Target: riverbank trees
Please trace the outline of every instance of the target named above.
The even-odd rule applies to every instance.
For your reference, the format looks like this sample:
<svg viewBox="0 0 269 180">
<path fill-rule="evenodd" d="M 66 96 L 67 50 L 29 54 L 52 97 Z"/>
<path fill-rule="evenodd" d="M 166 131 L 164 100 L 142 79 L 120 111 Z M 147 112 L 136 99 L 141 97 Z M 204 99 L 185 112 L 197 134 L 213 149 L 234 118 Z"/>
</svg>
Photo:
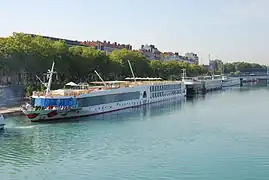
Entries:
<svg viewBox="0 0 269 180">
<path fill-rule="evenodd" d="M 19 33 L 17 33 L 7 38 L 0 39 L 0 66 L 2 75 L 1 79 L 2 83 L 15 83 L 28 84 L 37 83 L 36 75 L 42 77 L 44 72 L 46 72 L 51 65 L 55 60 L 58 77 L 57 81 L 62 82 L 73 81 L 77 82 L 97 80 L 94 70 L 97 70 L 102 77 L 106 80 L 121 80 L 127 77 L 131 76 L 131 74 L 127 60 L 130 60 L 136 76 L 143 77 L 161 77 L 165 79 L 179 79 L 183 68 L 187 69 L 188 75 L 191 76 L 207 73 L 207 71 L 203 66 L 197 65 L 192 65 L 185 63 L 174 61 L 165 62 L 156 60 L 150 61 L 144 55 L 139 52 L 131 51 L 125 49 L 114 51 L 110 54 L 106 54 L 104 51 L 100 51 L 93 48 L 80 46 L 73 46 L 69 47 L 64 41 L 55 41 L 37 36 L 33 37 L 32 36 Z"/>
<path fill-rule="evenodd" d="M 170 61 L 165 62 L 156 60 L 148 60 L 144 55 L 139 52 L 133 51 L 129 51 L 125 49 L 114 51 L 110 54 L 106 54 L 106 52 L 97 50 L 93 48 L 82 46 L 69 46 L 63 41 L 55 41 L 38 36 L 32 37 L 32 36 L 19 33 L 14 33 L 11 37 L 0 39 L 0 62 L 1 84 L 11 83 L 14 84 L 39 84 L 36 75 L 42 78 L 45 72 L 50 68 L 53 61 L 57 64 L 55 65 L 58 77 L 54 82 L 60 83 L 61 85 L 69 81 L 80 82 L 99 80 L 93 70 L 97 70 L 104 80 L 122 80 L 126 77 L 130 77 L 131 75 L 127 60 L 130 60 L 131 63 L 136 76 L 141 77 L 160 77 L 164 79 L 180 79 L 182 69 L 186 69 L 188 76 L 195 76 L 203 74 L 209 74 L 208 69 L 203 66 L 190 64 L 184 62 Z M 225 72 L 227 73 L 239 71 L 243 72 L 255 67 L 258 68 L 264 66 L 242 62 L 236 63 L 229 63 L 225 64 Z"/>
</svg>

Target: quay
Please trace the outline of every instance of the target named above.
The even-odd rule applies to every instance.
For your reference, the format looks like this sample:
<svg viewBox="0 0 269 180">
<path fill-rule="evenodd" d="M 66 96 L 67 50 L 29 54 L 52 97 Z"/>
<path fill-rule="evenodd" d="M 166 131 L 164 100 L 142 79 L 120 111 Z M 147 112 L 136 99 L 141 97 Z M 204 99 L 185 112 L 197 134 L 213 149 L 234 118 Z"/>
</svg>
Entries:
<svg viewBox="0 0 269 180">
<path fill-rule="evenodd" d="M 1 107 L 0 110 L 0 114 L 1 114 L 5 117 L 20 116 L 24 115 L 23 114 L 20 108 L 21 107 L 10 107 L 12 108 Z"/>
</svg>

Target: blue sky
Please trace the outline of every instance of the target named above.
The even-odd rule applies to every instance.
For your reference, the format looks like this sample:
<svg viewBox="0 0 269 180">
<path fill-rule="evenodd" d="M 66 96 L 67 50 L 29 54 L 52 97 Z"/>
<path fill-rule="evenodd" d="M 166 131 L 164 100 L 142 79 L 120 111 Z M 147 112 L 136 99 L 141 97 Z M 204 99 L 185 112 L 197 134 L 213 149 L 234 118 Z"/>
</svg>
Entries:
<svg viewBox="0 0 269 180">
<path fill-rule="evenodd" d="M 15 32 L 33 33 L 76 40 L 105 40 L 116 41 L 121 43 L 132 44 L 135 48 L 139 48 L 141 44 L 154 44 L 162 51 L 168 51 L 184 53 L 187 52 L 196 52 L 202 59 L 202 63 L 208 63 L 208 54 L 210 53 L 213 58 L 219 58 L 226 62 L 231 61 L 249 61 L 269 64 L 269 51 L 267 51 L 269 39 L 269 0 L 75 0 L 8 0 L 0 0 L 0 19 L 1 25 L 0 32 L 0 36 L 8 36 Z"/>
</svg>

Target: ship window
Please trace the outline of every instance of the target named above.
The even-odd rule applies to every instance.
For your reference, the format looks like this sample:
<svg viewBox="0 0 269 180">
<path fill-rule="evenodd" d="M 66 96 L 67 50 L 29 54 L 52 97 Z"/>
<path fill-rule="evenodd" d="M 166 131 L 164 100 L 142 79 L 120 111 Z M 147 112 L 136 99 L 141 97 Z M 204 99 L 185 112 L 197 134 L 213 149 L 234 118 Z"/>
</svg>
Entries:
<svg viewBox="0 0 269 180">
<path fill-rule="evenodd" d="M 143 98 L 147 98 L 147 94 L 145 90 L 143 93 Z"/>
<path fill-rule="evenodd" d="M 78 99 L 77 98 L 79 106 L 82 107 L 92 106 L 101 104 L 105 104 L 117 102 L 133 100 L 141 98 L 140 97 L 140 93 L 138 90 L 137 92 L 133 92 L 117 94 L 112 94 L 99 96 L 95 96 L 86 98 L 82 98 Z"/>
</svg>

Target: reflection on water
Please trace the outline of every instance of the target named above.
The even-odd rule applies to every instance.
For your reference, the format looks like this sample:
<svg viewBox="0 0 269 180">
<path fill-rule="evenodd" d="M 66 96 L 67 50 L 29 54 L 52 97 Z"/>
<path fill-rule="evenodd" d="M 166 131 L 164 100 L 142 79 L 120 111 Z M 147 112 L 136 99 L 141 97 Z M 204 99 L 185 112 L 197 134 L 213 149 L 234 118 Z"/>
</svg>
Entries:
<svg viewBox="0 0 269 180">
<path fill-rule="evenodd" d="M 79 153 L 83 153 L 85 148 L 81 149 L 78 147 L 85 146 L 93 142 L 97 143 L 95 138 L 99 139 L 98 133 L 101 133 L 100 137 L 104 137 L 102 128 L 106 128 L 112 123 L 120 126 L 119 122 L 135 120 L 144 120 L 149 119 L 153 116 L 163 115 L 171 113 L 180 109 L 185 99 L 182 100 L 161 102 L 135 108 L 132 108 L 105 114 L 94 116 L 58 123 L 50 123 L 40 124 L 28 122 L 24 117 L 8 118 L 5 130 L 0 137 L 0 142 L 1 146 L 0 153 L 0 168 L 0 178 L 2 173 L 5 174 L 4 170 L 8 170 L 8 172 L 19 172 L 29 168 L 53 161 L 59 162 L 66 157 L 73 158 Z M 106 139 L 100 139 L 100 143 Z M 93 147 L 98 145 L 93 145 Z"/>
<path fill-rule="evenodd" d="M 0 179 L 6 180 L 13 179 L 44 179 L 48 180 L 61 179 L 71 180 L 76 179 L 115 179 L 119 180 L 154 179 L 205 179 L 209 180 L 224 179 L 238 180 L 249 178 L 267 180 L 269 173 L 268 165 L 269 124 L 267 116 L 269 102 L 265 97 L 269 97 L 269 91 L 265 88 L 251 88 L 247 87 L 239 88 L 235 87 L 226 89 L 222 91 L 209 93 L 203 96 L 197 96 L 187 100 L 156 103 L 140 107 L 65 122 L 55 123 L 45 123 L 41 124 L 28 122 L 24 117 L 10 118 L 7 122 L 7 128 L 0 136 Z"/>
</svg>

